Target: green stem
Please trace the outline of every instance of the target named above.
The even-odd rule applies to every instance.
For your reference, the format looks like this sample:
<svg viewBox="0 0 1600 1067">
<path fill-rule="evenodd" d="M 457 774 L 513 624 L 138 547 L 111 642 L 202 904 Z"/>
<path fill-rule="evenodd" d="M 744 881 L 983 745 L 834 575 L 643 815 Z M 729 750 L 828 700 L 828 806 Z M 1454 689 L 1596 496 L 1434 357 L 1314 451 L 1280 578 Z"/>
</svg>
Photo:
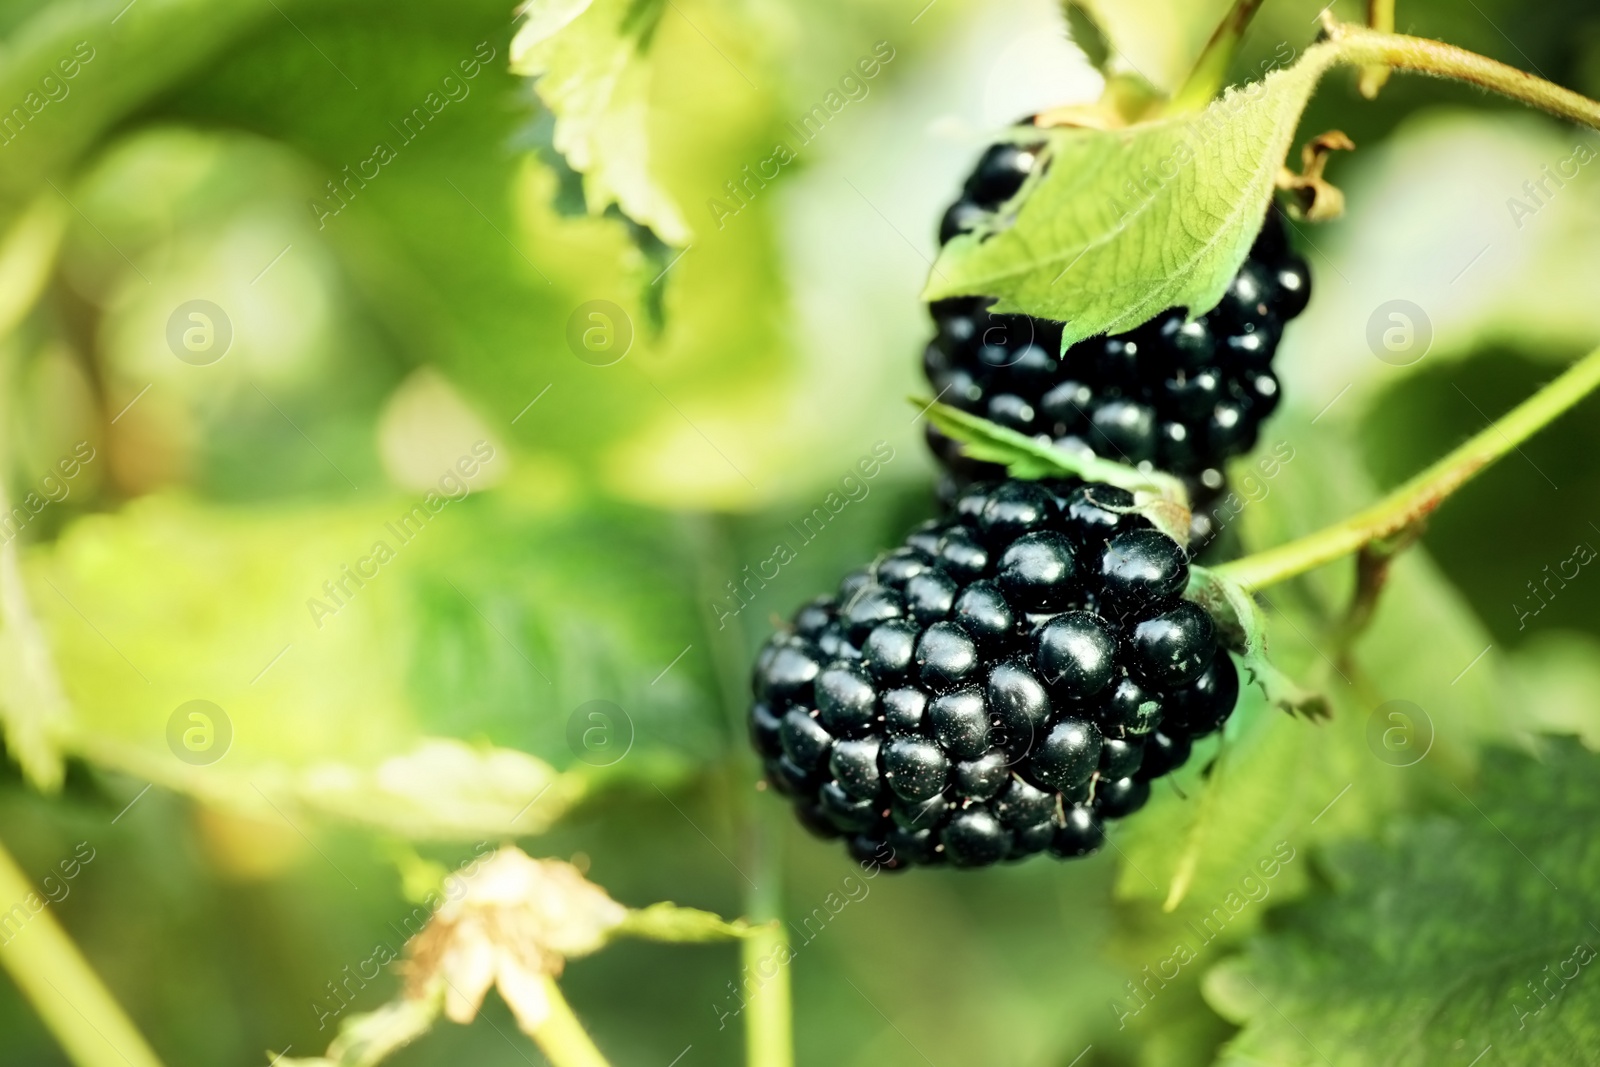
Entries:
<svg viewBox="0 0 1600 1067">
<path fill-rule="evenodd" d="M 1442 42 L 1373 30 L 1363 27 L 1337 23 L 1327 26 L 1327 37 L 1338 44 L 1342 61 L 1364 66 L 1377 64 L 1466 82 L 1526 103 L 1550 113 L 1600 130 L 1600 103 L 1515 68 Z"/>
<path fill-rule="evenodd" d="M 754 887 L 746 897 L 751 922 L 763 924 L 741 943 L 741 986 L 748 984 L 752 991 L 746 1010 L 746 1067 L 793 1067 L 792 999 L 787 929 L 782 920 L 781 891 L 781 837 L 775 820 L 783 814 L 778 803 L 768 803 L 751 813 L 751 854 L 754 861 Z"/>
<path fill-rule="evenodd" d="M 547 975 L 542 978 L 550 1011 L 544 1021 L 529 1033 L 553 1067 L 609 1067 L 608 1061 L 596 1046 L 570 1007 L 554 978 Z"/>
<path fill-rule="evenodd" d="M 1395 25 L 1395 0 L 1368 0 L 1368 26 L 1373 30 L 1384 33 L 1392 33 Z M 1388 79 L 1390 70 L 1387 64 L 1370 64 L 1362 69 L 1359 81 L 1359 89 L 1367 99 L 1374 99 Z"/>
<path fill-rule="evenodd" d="M 159 1060 L 55 918 L 48 903 L 41 897 L 6 849 L 0 843 L 0 908 L 8 908 L 6 915 L 16 915 L 18 907 L 30 915 L 19 929 L 2 928 L 10 937 L 0 947 L 0 962 L 77 1067 L 160 1067 Z"/>
<path fill-rule="evenodd" d="M 1217 573 L 1252 591 L 1288 579 L 1357 551 L 1370 543 L 1397 536 L 1423 520 L 1468 480 L 1512 450 L 1600 386 L 1600 349 L 1596 349 L 1498 420 L 1372 506 L 1344 520 L 1305 537 L 1215 568 Z"/>
<path fill-rule="evenodd" d="M 1217 93 L 1225 82 L 1229 65 L 1248 25 L 1261 5 L 1262 0 L 1235 0 L 1227 15 L 1214 32 L 1188 76 L 1164 110 L 1168 115 L 1202 110 Z"/>
</svg>

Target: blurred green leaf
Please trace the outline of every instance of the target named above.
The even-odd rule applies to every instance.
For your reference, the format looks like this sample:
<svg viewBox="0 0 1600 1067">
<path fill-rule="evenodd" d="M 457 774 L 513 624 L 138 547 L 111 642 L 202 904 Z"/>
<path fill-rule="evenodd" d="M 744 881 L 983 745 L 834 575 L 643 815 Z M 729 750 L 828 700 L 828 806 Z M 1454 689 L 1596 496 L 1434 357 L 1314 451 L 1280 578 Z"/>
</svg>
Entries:
<svg viewBox="0 0 1600 1067">
<path fill-rule="evenodd" d="M 753 928 L 742 920 L 730 922 L 711 912 L 680 906 L 666 901 L 640 909 L 631 909 L 620 925 L 611 932 L 613 936 L 631 936 L 653 941 L 697 943 L 736 940 L 749 936 Z"/>
<path fill-rule="evenodd" d="M 1195 316 L 1216 306 L 1253 243 L 1303 109 L 1324 73 L 1339 59 L 1336 45 L 1321 45 L 1307 51 L 1297 65 L 1227 93 L 1200 113 L 1170 117 L 1121 130 L 1061 129 L 1043 131 L 1046 161 L 1042 176 L 1030 179 L 1012 202 L 1014 217 L 1002 229 L 961 234 L 943 246 L 923 295 L 928 301 L 960 296 L 994 297 L 996 311 L 1024 313 L 1064 322 L 1063 347 L 1097 334 L 1129 331 L 1168 307 L 1182 306 Z"/>
<path fill-rule="evenodd" d="M 1600 814 L 1594 788 L 1600 760 L 1568 739 L 1551 739 L 1537 759 L 1504 748 L 1487 752 L 1479 784 L 1450 798 L 1447 815 L 1407 821 L 1381 844 L 1354 844 L 1332 851 L 1326 865 L 1333 887 L 1279 913 L 1270 933 L 1254 941 L 1243 958 L 1213 970 L 1206 982 L 1207 999 L 1246 1030 L 1229 1044 L 1221 1062 L 1295 1065 L 1387 1063 L 1401 1065 L 1465 1061 L 1493 1046 L 1498 1062 L 1511 1064 L 1577 1063 L 1587 1059 L 1600 1042 L 1600 985 L 1584 979 L 1600 937 L 1591 921 L 1600 905 L 1600 844 L 1588 828 Z"/>
<path fill-rule="evenodd" d="M 453 502 L 440 491 L 423 499 L 295 511 L 212 508 L 177 498 L 147 498 L 119 514 L 78 523 L 58 544 L 35 551 L 27 568 L 73 711 L 64 745 L 100 761 L 214 800 L 253 807 L 287 801 L 419 837 L 531 832 L 549 824 L 595 776 L 672 777 L 715 755 L 721 744 L 717 707 L 697 633 L 696 562 L 684 530 L 671 520 L 621 508 L 571 514 L 486 493 Z M 187 702 L 209 700 L 215 733 L 197 752 L 184 750 Z M 232 745 L 213 763 L 207 745 Z"/>
<path fill-rule="evenodd" d="M 652 159 L 650 113 L 653 71 L 648 56 L 650 36 L 665 7 L 665 0 L 537 0 L 524 10 L 524 22 L 511 46 L 512 69 L 533 79 L 540 98 L 555 115 L 554 146 L 585 179 L 585 195 L 591 211 L 601 213 L 609 204 L 617 203 L 629 217 L 649 227 L 667 243 L 682 246 L 692 235 L 681 209 L 651 175 Z"/>
</svg>

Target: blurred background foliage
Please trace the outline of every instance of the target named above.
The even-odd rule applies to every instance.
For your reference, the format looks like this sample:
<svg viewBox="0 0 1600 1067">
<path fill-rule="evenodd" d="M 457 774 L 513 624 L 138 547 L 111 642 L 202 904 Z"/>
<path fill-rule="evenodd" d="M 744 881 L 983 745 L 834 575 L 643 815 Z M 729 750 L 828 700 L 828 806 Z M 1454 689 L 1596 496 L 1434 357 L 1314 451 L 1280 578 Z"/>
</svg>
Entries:
<svg viewBox="0 0 1600 1067">
<path fill-rule="evenodd" d="M 1100 83 L 1048 0 L 598 1 L 531 63 L 550 72 L 538 91 L 509 69 L 515 18 L 501 2 L 15 1 L 0 5 L 0 106 L 20 105 L 65 58 L 79 60 L 66 92 L 0 138 L 0 445 L 8 503 L 50 498 L 0 550 L 0 712 L 6 729 L 0 836 L 36 878 L 87 840 L 97 854 L 53 909 L 168 1064 L 266 1063 L 265 1050 L 320 1051 L 330 983 L 381 943 L 398 951 L 408 866 L 418 854 L 454 864 L 478 842 L 517 839 L 532 854 L 574 857 L 621 902 L 677 901 L 734 915 L 746 910 L 740 825 L 767 805 L 743 761 L 744 663 L 774 622 L 932 513 L 932 474 L 909 406 L 927 323 L 917 302 L 941 209 L 994 129 L 1043 106 L 1094 98 Z M 1201 754 L 1092 861 L 881 879 L 800 951 L 793 969 L 800 1063 L 1074 1064 L 1329 1063 L 1424 1062 L 1494 1044 L 1502 1063 L 1551 1062 L 1595 1039 L 1596 986 L 1569 991 L 1526 1031 L 1506 1003 L 1564 944 L 1600 880 L 1593 847 L 1562 860 L 1563 906 L 1548 907 L 1521 862 L 1462 802 L 1490 767 L 1547 756 L 1553 770 L 1500 769 L 1485 802 L 1506 832 L 1585 818 L 1570 782 L 1595 781 L 1591 754 L 1536 739 L 1548 731 L 1600 742 L 1600 623 L 1587 569 L 1528 614 L 1546 571 L 1599 537 L 1600 404 L 1592 401 L 1460 494 L 1400 563 L 1372 628 L 1347 649 L 1336 634 L 1350 575 L 1334 567 L 1270 593 L 1275 657 L 1335 699 L 1334 720 L 1312 727 L 1246 700 L 1222 762 Z M 1268 545 L 1348 513 L 1492 419 L 1600 337 L 1600 171 L 1593 165 L 1519 221 L 1506 201 L 1594 137 L 1447 84 L 1398 76 L 1373 104 L 1334 74 L 1309 108 L 1301 137 L 1342 127 L 1360 148 L 1329 167 L 1349 200 L 1346 218 L 1295 235 L 1314 265 L 1317 293 L 1278 358 L 1288 401 L 1263 438 L 1295 454 L 1270 480 L 1239 460 L 1241 544 Z M 563 985 L 615 1064 L 738 1063 L 738 1023 L 723 1026 L 736 950 L 624 944 L 571 965 Z M 1592 95 L 1600 93 L 1600 12 L 1582 2 L 1401 0 L 1398 29 L 1447 39 Z M 1518 941 L 1552 949 L 1505 967 L 1498 939 L 1461 940 L 1410 970 L 1415 1013 L 1399 1019 L 1338 948 L 1397 938 L 1385 900 L 1450 894 L 1457 928 L 1519 912 Z M 1227 4 L 1091 4 L 1126 58 L 1159 84 L 1175 85 Z M 881 440 L 893 461 L 726 626 L 716 605 Z M 480 441 L 493 455 L 337 612 L 307 606 L 431 492 Z M 493 997 L 485 1021 L 441 1029 L 394 1060 L 405 1065 L 534 1062 Z M 856 868 L 782 820 L 787 912 L 804 916 Z M 1379 362 L 1364 339 L 1374 308 L 1399 296 L 1423 307 L 1435 333 L 1428 357 L 1408 368 Z M 1245 38 L 1236 77 L 1312 40 L 1320 3 L 1271 0 Z M 234 732 L 225 758 L 195 767 L 168 749 L 168 718 L 191 698 L 223 707 Z M 1425 759 L 1401 768 L 1374 757 L 1370 716 L 1395 698 L 1421 705 L 1435 733 Z M 226 357 L 203 367 L 173 358 L 168 319 L 189 299 L 212 300 L 233 327 Z M 1173 979 L 1147 977 L 1263 860 L 1294 856 Z M 579 305 L 602 299 L 624 309 L 633 344 L 614 365 L 580 361 L 566 339 Z M 575 710 L 599 698 L 625 710 L 633 742 L 621 761 L 595 768 L 568 730 Z M 0 1062 L 67 1062 L 13 986 L 0 982 Z M 1448 973 L 1496 960 L 1474 1015 L 1428 1011 Z M 783 142 L 795 157 L 738 203 L 726 191 Z M 1470 874 L 1452 882 L 1419 870 L 1407 849 L 1441 849 Z M 792 128 L 833 90 L 848 100 L 809 141 Z M 329 192 L 382 141 L 395 148 L 375 177 Z M 1267 1000 L 1326 1018 L 1299 1041 Z M 344 1010 L 375 1008 L 399 985 L 386 973 Z M 400 126 L 433 93 L 448 98 L 409 139 Z M 1191 888 L 1174 912 L 1160 907 L 1181 868 Z M 875 53 L 881 69 L 849 91 L 841 81 Z"/>
</svg>

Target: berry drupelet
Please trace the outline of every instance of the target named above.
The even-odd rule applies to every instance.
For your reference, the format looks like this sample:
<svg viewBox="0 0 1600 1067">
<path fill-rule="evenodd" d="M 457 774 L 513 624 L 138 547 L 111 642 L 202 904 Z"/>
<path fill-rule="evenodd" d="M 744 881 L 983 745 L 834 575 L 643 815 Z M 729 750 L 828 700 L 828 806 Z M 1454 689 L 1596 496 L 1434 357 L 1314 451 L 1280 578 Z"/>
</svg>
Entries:
<svg viewBox="0 0 1600 1067">
<path fill-rule="evenodd" d="M 1083 340 L 1061 353 L 1061 324 L 1020 315 L 995 315 L 983 310 L 992 300 L 980 297 L 947 299 L 930 305 L 938 329 L 924 356 L 925 375 L 942 401 L 1018 431 L 1049 438 L 1068 450 L 1090 450 L 1109 459 L 1145 465 L 1198 480 L 1213 489 L 1222 484 L 1216 468 L 1226 459 L 1254 446 L 1262 422 L 1278 404 L 1279 384 L 1270 367 L 1285 324 L 1304 309 L 1311 293 L 1308 264 L 1289 249 L 1283 218 L 1275 206 L 1268 211 L 1262 231 L 1218 307 L 1191 322 L 1183 309 L 1172 309 L 1128 333 Z M 992 219 L 1041 163 L 1043 143 L 1000 143 L 988 148 L 940 225 L 941 244 Z M 930 427 L 929 446 L 959 480 L 999 476 L 996 469 L 961 457 L 954 442 Z"/>
<path fill-rule="evenodd" d="M 1219 729 L 1236 704 L 1240 678 L 1204 610 L 1181 598 L 1190 572 L 1184 548 L 1128 509 L 1133 498 L 1122 489 L 1090 483 L 1009 481 L 968 487 L 947 517 L 918 526 L 901 546 L 843 580 L 836 594 L 811 601 L 762 650 L 755 665 L 750 728 L 769 782 L 792 800 L 801 822 L 819 835 L 845 837 L 852 855 L 894 868 L 945 863 L 972 868 L 1046 851 L 1063 858 L 1092 853 L 1102 841 L 1104 820 L 1129 815 L 1148 800 L 1151 781 L 1185 762 L 1193 739 Z"/>
</svg>

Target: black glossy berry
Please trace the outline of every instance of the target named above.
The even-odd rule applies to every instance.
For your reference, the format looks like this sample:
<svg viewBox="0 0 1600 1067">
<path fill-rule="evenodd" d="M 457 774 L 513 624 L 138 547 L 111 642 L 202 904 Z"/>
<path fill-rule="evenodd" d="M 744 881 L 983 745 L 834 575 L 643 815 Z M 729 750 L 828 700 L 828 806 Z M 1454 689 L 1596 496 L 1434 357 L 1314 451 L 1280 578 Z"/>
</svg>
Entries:
<svg viewBox="0 0 1600 1067">
<path fill-rule="evenodd" d="M 1227 651 L 1218 649 L 1210 662 L 1197 678 L 1187 685 L 1172 691 L 1167 698 L 1164 723 L 1192 737 L 1201 737 L 1217 730 L 1230 715 L 1238 699 L 1240 685 L 1237 669 Z"/>
<path fill-rule="evenodd" d="M 926 800 L 942 792 L 948 781 L 950 762 L 943 749 L 931 741 L 923 739 L 902 738 L 891 741 L 882 755 L 885 779 L 895 793 L 906 800 L 917 801 Z"/>
<path fill-rule="evenodd" d="M 750 720 L 750 733 L 753 746 L 762 757 L 775 758 L 782 751 L 780 734 L 782 721 L 767 705 L 758 702 L 752 708 Z"/>
<path fill-rule="evenodd" d="M 1097 850 L 1104 841 L 1104 830 L 1099 820 L 1091 810 L 1083 806 L 1073 806 L 1065 810 L 1063 822 L 1056 830 L 1050 849 L 1055 854 L 1064 858 L 1075 858 L 1090 854 Z"/>
<path fill-rule="evenodd" d="M 1013 660 L 995 665 L 988 675 L 985 698 L 989 710 L 1005 737 L 1008 748 L 1019 747 L 1024 751 L 1031 747 L 1033 738 L 1042 733 L 1052 709 L 1052 702 L 1041 679 L 1022 662 Z"/>
<path fill-rule="evenodd" d="M 904 864 L 933 865 L 942 858 L 937 831 L 930 827 L 916 829 L 894 826 L 887 831 L 885 841 L 897 861 Z"/>
<path fill-rule="evenodd" d="M 795 708 L 787 711 L 780 728 L 781 743 L 785 754 L 798 767 L 808 772 L 815 769 L 828 757 L 834 737 L 818 722 L 802 709 Z"/>
<path fill-rule="evenodd" d="M 965 629 L 957 622 L 945 621 L 932 624 L 922 634 L 916 646 L 915 661 L 920 681 L 935 690 L 942 690 L 958 685 L 972 675 L 979 665 L 977 645 Z"/>
<path fill-rule="evenodd" d="M 1192 744 L 1188 736 L 1183 734 L 1173 735 L 1163 730 L 1155 730 L 1145 740 L 1142 764 L 1135 776 L 1147 781 L 1163 776 L 1183 765 L 1190 755 Z"/>
<path fill-rule="evenodd" d="M 1286 319 L 1300 315 L 1309 302 L 1311 294 L 1311 280 L 1308 264 L 1298 257 L 1291 257 L 1281 263 L 1274 277 L 1279 292 L 1279 302 L 1275 310 Z"/>
<path fill-rule="evenodd" d="M 1211 661 L 1216 647 L 1214 628 L 1209 615 L 1194 603 L 1184 601 L 1155 617 L 1138 623 L 1132 632 L 1129 642 L 1133 654 L 1131 667 L 1141 681 L 1163 689 L 1170 689 L 1185 685 L 1196 679 Z"/>
<path fill-rule="evenodd" d="M 876 715 L 876 690 L 865 673 L 854 668 L 834 666 L 821 673 L 815 685 L 817 706 L 822 724 L 834 736 L 855 736 L 866 732 L 871 726 Z"/>
<path fill-rule="evenodd" d="M 883 786 L 879 761 L 882 742 L 876 737 L 840 741 L 835 744 L 829 759 L 829 771 L 842 788 L 852 796 L 863 799 L 871 799 L 878 796 Z"/>
<path fill-rule="evenodd" d="M 988 549 L 981 544 L 967 528 L 958 526 L 947 531 L 939 546 L 939 558 L 945 570 L 954 578 L 970 580 L 980 577 L 987 571 L 990 559 Z"/>
<path fill-rule="evenodd" d="M 1102 744 L 1101 734 L 1092 723 L 1068 719 L 1056 723 L 1034 747 L 1027 766 L 1029 774 L 1036 782 L 1056 790 L 1070 790 L 1087 782 L 1097 768 Z"/>
<path fill-rule="evenodd" d="M 882 695 L 881 702 L 887 732 L 892 735 L 914 735 L 922 733 L 929 696 L 921 689 L 907 687 L 889 690 Z"/>
<path fill-rule="evenodd" d="M 929 706 L 928 715 L 934 736 L 942 749 L 956 759 L 973 759 L 984 754 L 990 746 L 990 717 L 982 692 L 975 688 L 966 688 L 942 695 L 934 699 Z"/>
<path fill-rule="evenodd" d="M 1103 778 L 1097 783 L 1094 800 L 1094 810 L 1103 818 L 1120 818 L 1131 814 L 1143 806 L 1150 797 L 1150 782 L 1132 777 L 1112 778 Z"/>
<path fill-rule="evenodd" d="M 1115 398 L 1106 401 L 1095 408 L 1091 416 L 1091 432 L 1089 440 L 1097 453 L 1124 463 L 1135 465 L 1155 458 L 1157 441 L 1157 418 L 1154 408 L 1147 404 L 1134 400 Z"/>
<path fill-rule="evenodd" d="M 947 857 L 953 865 L 965 867 L 989 865 L 1007 856 L 1011 842 L 1011 835 L 988 809 L 979 807 L 956 813 L 946 826 L 941 837 Z"/>
<path fill-rule="evenodd" d="M 884 622 L 903 617 L 906 613 L 902 597 L 892 589 L 874 584 L 868 584 L 846 600 L 841 616 L 850 640 L 859 643 L 876 627 Z"/>
<path fill-rule="evenodd" d="M 1013 830 L 1050 821 L 1055 814 L 1056 804 L 1056 794 L 1038 788 L 1019 778 L 1013 777 L 1000 795 L 995 800 L 992 807 L 997 817 L 1004 826 Z"/>
<path fill-rule="evenodd" d="M 828 781 L 821 786 L 818 795 L 818 806 L 824 816 L 841 831 L 857 832 L 871 829 L 878 821 L 876 806 L 871 800 L 860 799 L 849 794 L 835 781 Z"/>
<path fill-rule="evenodd" d="M 1009 780 L 1010 774 L 1004 751 L 992 749 L 978 758 L 957 763 L 953 769 L 952 778 L 953 786 L 962 796 L 980 800 L 987 800 L 999 793 Z"/>
<path fill-rule="evenodd" d="M 1038 146 L 1028 146 L 1009 143 L 997 143 L 986 149 L 964 187 L 965 196 L 977 204 L 992 208 L 1015 195 L 1038 161 Z"/>
<path fill-rule="evenodd" d="M 993 648 L 1012 633 L 1016 624 L 1016 616 L 996 582 L 981 579 L 969 585 L 959 596 L 954 605 L 954 621 L 982 646 Z"/>
<path fill-rule="evenodd" d="M 892 620 L 873 629 L 862 645 L 862 662 L 875 681 L 885 684 L 893 684 L 905 678 L 912 667 L 917 642 L 921 632 L 916 624 L 908 620 Z"/>
<path fill-rule="evenodd" d="M 1002 550 L 1024 535 L 1042 529 L 1049 523 L 1054 511 L 1053 503 L 1045 490 L 1033 482 L 1013 480 L 1003 483 L 989 493 L 979 520 L 980 533 L 986 543 Z"/>
<path fill-rule="evenodd" d="M 1182 593 L 1188 582 L 1189 568 L 1187 554 L 1173 539 L 1152 528 L 1125 531 L 1112 538 L 1101 555 L 1099 579 L 1105 598 L 1130 605 L 1157 607 L 1171 603 Z"/>
<path fill-rule="evenodd" d="M 989 210 L 969 200 L 958 200 L 951 205 L 942 219 L 939 230 L 939 240 L 941 245 L 947 243 L 960 233 L 966 232 L 974 228 L 989 215 Z"/>
<path fill-rule="evenodd" d="M 1100 756 L 1099 771 L 1102 778 L 1122 778 L 1134 775 L 1142 764 L 1143 746 L 1138 740 L 1121 740 L 1114 738 L 1106 738 L 1103 742 Z M 835 748 L 835 760 L 839 750 L 847 742 L 842 742 Z"/>
<path fill-rule="evenodd" d="M 1006 548 L 998 563 L 998 583 L 1009 600 L 1025 611 L 1043 611 L 1061 608 L 1069 602 L 1074 591 L 1077 563 L 1073 545 L 1064 534 L 1053 530 L 1040 530 L 1020 536 Z"/>
<path fill-rule="evenodd" d="M 814 639 L 833 621 L 834 615 L 831 599 L 826 597 L 818 597 L 799 610 L 795 617 L 795 632 L 801 636 Z"/>
<path fill-rule="evenodd" d="M 1113 630 L 1099 615 L 1085 611 L 1073 611 L 1056 616 L 1043 626 L 1036 635 L 1034 661 L 1045 683 L 1069 700 L 1085 700 L 1099 694 L 1113 681 L 1116 665 L 1117 642 Z"/>
<path fill-rule="evenodd" d="M 1124 737 L 1139 737 L 1149 734 L 1162 721 L 1163 709 L 1159 694 L 1145 689 L 1131 678 L 1123 677 L 1118 681 L 1100 707 L 1095 719 L 1107 736 Z"/>
<path fill-rule="evenodd" d="M 776 646 L 767 646 L 773 650 L 764 663 L 758 662 L 754 688 L 758 697 L 778 702 L 791 701 L 804 703 L 810 700 L 812 685 L 821 669 L 815 657 L 799 644 L 784 643 Z"/>
<path fill-rule="evenodd" d="M 902 548 L 889 553 L 874 566 L 874 573 L 879 583 L 897 591 L 903 591 L 908 580 L 930 569 L 932 565 L 930 558 L 922 552 L 911 548 Z"/>
<path fill-rule="evenodd" d="M 924 626 L 943 619 L 949 615 L 954 606 L 956 596 L 961 592 L 961 586 L 941 569 L 932 569 L 910 579 L 906 585 L 904 597 L 909 616 L 918 624 Z M 939 548 L 936 541 L 935 552 Z"/>
</svg>

